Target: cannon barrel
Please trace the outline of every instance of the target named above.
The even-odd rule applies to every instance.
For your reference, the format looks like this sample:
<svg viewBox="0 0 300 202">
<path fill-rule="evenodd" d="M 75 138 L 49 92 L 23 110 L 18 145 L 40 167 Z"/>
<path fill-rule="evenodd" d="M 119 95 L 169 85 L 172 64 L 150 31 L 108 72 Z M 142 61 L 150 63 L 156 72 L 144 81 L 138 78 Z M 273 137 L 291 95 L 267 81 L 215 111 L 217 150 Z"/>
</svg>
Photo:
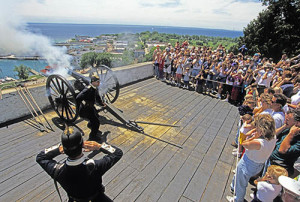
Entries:
<svg viewBox="0 0 300 202">
<path fill-rule="evenodd" d="M 76 79 L 77 80 L 79 80 L 83 82 L 87 85 L 91 84 L 90 83 L 90 78 L 88 78 L 79 73 L 76 72 L 72 70 L 69 70 L 68 73 L 70 75 Z"/>
</svg>

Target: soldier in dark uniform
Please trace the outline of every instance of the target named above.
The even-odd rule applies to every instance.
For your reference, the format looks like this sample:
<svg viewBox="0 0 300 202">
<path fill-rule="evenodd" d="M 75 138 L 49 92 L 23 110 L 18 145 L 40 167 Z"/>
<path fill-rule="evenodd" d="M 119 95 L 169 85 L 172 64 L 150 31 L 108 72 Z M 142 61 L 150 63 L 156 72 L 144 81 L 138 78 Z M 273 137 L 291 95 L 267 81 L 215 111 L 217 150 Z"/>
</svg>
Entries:
<svg viewBox="0 0 300 202">
<path fill-rule="evenodd" d="M 83 142 L 82 133 L 76 128 L 70 127 L 65 130 L 61 137 L 62 145 L 55 146 L 40 152 L 37 156 L 36 161 L 48 174 L 60 184 L 66 192 L 69 198 L 69 201 L 102 201 L 100 202 L 112 201 L 109 197 L 104 194 L 105 189 L 102 183 L 102 175 L 121 159 L 123 152 L 119 148 L 111 146 L 105 143 L 100 144 L 94 141 L 87 141 Z M 87 151 L 91 151 L 100 150 L 106 154 L 103 158 L 99 160 L 87 159 L 82 152 L 82 147 Z M 57 163 L 53 158 L 63 153 L 65 153 L 68 157 L 66 161 L 62 164 Z"/>
<path fill-rule="evenodd" d="M 79 113 L 80 117 L 85 118 L 89 120 L 88 126 L 91 130 L 91 131 L 89 135 L 89 140 L 95 141 L 99 140 L 100 137 L 98 132 L 100 124 L 99 118 L 94 105 L 96 103 L 103 105 L 103 103 L 100 97 L 97 89 L 100 84 L 100 80 L 98 76 L 92 76 L 91 79 L 91 84 L 77 95 L 76 100 L 79 105 Z"/>
</svg>

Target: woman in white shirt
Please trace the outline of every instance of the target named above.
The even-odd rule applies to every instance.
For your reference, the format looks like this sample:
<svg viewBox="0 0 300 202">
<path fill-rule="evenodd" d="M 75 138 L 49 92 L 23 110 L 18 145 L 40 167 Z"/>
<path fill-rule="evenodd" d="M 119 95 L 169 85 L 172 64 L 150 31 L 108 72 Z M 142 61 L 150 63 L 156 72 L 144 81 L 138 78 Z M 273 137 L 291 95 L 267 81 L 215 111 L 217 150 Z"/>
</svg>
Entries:
<svg viewBox="0 0 300 202">
<path fill-rule="evenodd" d="M 274 148 L 276 143 L 275 132 L 275 122 L 271 115 L 267 114 L 259 114 L 255 120 L 255 124 L 256 128 L 250 131 L 249 133 L 253 132 L 253 137 L 249 139 L 242 142 L 242 145 L 246 150 L 242 158 L 239 162 L 237 166 L 236 173 L 232 181 L 231 186 L 232 191 L 235 188 L 236 197 L 227 196 L 227 201 L 233 201 L 242 202 L 244 201 L 244 197 L 246 193 L 246 188 L 248 184 L 249 179 L 253 176 L 257 175 L 262 169 L 266 160 L 268 159 L 272 152 Z"/>
</svg>

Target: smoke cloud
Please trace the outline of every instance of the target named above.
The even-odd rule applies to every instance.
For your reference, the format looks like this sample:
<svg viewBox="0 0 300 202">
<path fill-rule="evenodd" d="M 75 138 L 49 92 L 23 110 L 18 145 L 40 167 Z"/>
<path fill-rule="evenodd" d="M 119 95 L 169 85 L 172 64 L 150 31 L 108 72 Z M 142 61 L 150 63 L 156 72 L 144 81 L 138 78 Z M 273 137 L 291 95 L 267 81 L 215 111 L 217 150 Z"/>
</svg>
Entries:
<svg viewBox="0 0 300 202">
<path fill-rule="evenodd" d="M 71 58 L 72 57 L 66 54 L 66 48 L 55 47 L 51 45 L 51 41 L 46 37 L 42 35 L 32 33 L 28 30 L 27 25 L 22 16 L 18 16 L 16 9 L 15 9 L 20 1 L 16 0 L 6 1 L 0 0 L 1 5 L 0 10 L 0 27 L 1 25 L 0 34 L 0 55 L 8 55 L 12 54 L 18 56 L 40 56 L 46 59 L 49 65 L 60 68 L 71 67 L 70 62 Z"/>
</svg>

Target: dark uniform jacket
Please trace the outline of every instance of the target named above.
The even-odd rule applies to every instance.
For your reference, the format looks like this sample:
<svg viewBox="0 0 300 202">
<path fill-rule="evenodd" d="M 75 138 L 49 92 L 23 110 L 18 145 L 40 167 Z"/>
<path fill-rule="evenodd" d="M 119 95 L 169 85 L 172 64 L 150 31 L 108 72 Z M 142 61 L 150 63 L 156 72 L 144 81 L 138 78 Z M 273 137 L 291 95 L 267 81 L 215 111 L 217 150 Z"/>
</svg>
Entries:
<svg viewBox="0 0 300 202">
<path fill-rule="evenodd" d="M 89 199 L 94 196 L 97 196 L 97 194 L 103 194 L 105 190 L 102 184 L 102 175 L 107 171 L 115 164 L 119 161 L 123 154 L 122 150 L 114 146 L 115 150 L 113 154 L 105 150 L 102 151 L 107 154 L 102 159 L 98 160 L 88 159 L 84 156 L 79 159 L 73 160 L 67 159 L 59 170 L 58 174 L 56 179 L 68 194 L 69 198 L 78 199 Z M 36 160 L 45 171 L 53 178 L 54 177 L 55 167 L 59 164 L 52 159 L 61 154 L 59 151 L 58 146 L 40 152 L 39 155 L 38 153 Z"/>
<path fill-rule="evenodd" d="M 77 95 L 76 100 L 80 106 L 79 107 L 80 112 L 82 108 L 87 107 L 94 107 L 94 105 L 97 101 L 98 104 L 102 104 L 102 101 L 99 95 L 98 91 L 94 86 L 90 85 L 83 90 Z M 84 101 L 85 103 L 81 102 Z"/>
<path fill-rule="evenodd" d="M 90 135 L 89 133 L 90 138 L 94 138 L 97 135 L 100 124 L 100 122 L 98 118 L 98 115 L 94 106 L 95 102 L 101 105 L 103 105 L 102 101 L 99 95 L 98 90 L 94 86 L 90 85 L 79 93 L 76 98 L 76 100 L 79 105 L 79 113 L 80 117 L 88 119 L 91 125 L 91 130 Z"/>
</svg>

